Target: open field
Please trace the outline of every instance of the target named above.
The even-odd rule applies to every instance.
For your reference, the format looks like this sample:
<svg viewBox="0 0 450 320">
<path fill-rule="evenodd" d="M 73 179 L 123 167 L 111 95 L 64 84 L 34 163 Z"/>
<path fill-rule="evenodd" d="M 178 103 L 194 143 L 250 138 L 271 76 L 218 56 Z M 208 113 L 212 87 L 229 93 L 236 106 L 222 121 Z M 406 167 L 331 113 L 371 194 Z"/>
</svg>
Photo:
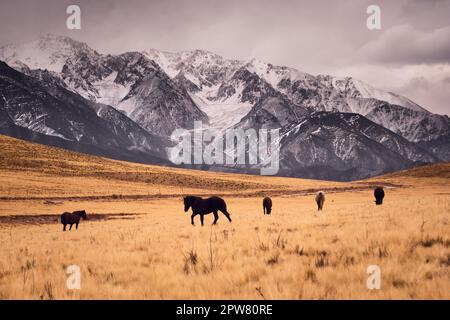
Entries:
<svg viewBox="0 0 450 320">
<path fill-rule="evenodd" d="M 83 155 L 0 136 L 0 243 L 0 299 L 179 299 L 375 299 L 384 298 L 407 299 L 450 299 L 450 163 L 419 168 L 359 182 L 345 183 L 283 178 L 224 174 L 132 164 Z M 223 195 L 233 219 L 231 224 L 220 214 L 218 225 L 211 227 L 212 215 L 206 216 L 204 228 L 197 219 L 195 228 L 190 225 L 190 214 L 183 212 L 182 194 Z M 57 219 L 61 212 L 85 209 L 91 219 L 81 222 L 78 231 L 64 232 Z M 66 267 L 73 264 L 81 267 L 81 290 L 68 290 L 66 286 Z M 378 265 L 381 270 L 381 290 L 367 290 L 368 265 Z M 384 185 L 387 194 L 383 206 L 374 206 L 372 187 L 378 184 Z M 326 190 L 326 201 L 323 212 L 317 212 L 313 197 L 317 190 Z M 262 216 L 262 198 L 270 194 L 274 203 L 272 216 Z"/>
</svg>

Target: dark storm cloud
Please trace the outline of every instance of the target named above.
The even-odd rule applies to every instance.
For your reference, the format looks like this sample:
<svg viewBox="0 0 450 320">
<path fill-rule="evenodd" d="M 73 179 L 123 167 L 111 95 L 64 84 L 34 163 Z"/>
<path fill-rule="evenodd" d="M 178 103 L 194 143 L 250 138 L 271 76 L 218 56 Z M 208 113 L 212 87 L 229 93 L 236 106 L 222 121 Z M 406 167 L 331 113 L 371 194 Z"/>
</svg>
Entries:
<svg viewBox="0 0 450 320">
<path fill-rule="evenodd" d="M 365 61 L 384 63 L 406 64 L 441 63 L 450 63 L 450 26 L 426 32 L 416 29 L 410 25 L 399 25 L 391 28 L 384 32 L 379 38 L 364 45 L 358 52 L 361 58 Z"/>
<path fill-rule="evenodd" d="M 245 59 L 255 56 L 282 64 L 286 64 L 315 73 L 325 71 L 328 66 L 350 63 L 354 61 L 353 54 L 358 51 L 360 60 L 369 63 L 391 62 L 402 63 L 448 61 L 449 40 L 448 42 L 450 0 L 418 1 L 316 1 L 286 0 L 282 1 L 260 0 L 130 0 L 126 1 L 112 0 L 93 1 L 49 0 L 3 0 L 0 4 L 0 43 L 29 41 L 45 33 L 65 34 L 88 43 L 102 52 L 118 53 L 132 49 L 137 50 L 153 48 L 175 51 L 198 48 L 210 50 L 231 58 Z M 366 27 L 366 7 L 373 2 L 381 6 L 382 31 L 369 31 Z M 65 26 L 66 8 L 70 4 L 79 4 L 82 10 L 82 30 L 67 30 Z"/>
<path fill-rule="evenodd" d="M 425 102 L 434 106 L 433 111 L 440 114 L 449 114 L 450 104 L 450 77 L 442 79 L 430 79 L 420 76 L 416 78 L 413 78 L 401 88 L 397 88 L 400 94 L 408 94 L 414 93 L 415 100 L 420 104 L 425 105 Z"/>
</svg>

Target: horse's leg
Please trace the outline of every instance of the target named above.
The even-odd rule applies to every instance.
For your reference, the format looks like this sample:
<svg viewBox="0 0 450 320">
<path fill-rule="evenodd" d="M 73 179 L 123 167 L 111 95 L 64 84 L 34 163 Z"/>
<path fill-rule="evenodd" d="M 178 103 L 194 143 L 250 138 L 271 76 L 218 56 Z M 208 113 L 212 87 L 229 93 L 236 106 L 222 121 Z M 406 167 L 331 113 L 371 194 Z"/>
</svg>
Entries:
<svg viewBox="0 0 450 320">
<path fill-rule="evenodd" d="M 78 224 L 80 223 L 76 223 L 76 230 L 78 230 Z"/>
<path fill-rule="evenodd" d="M 227 211 L 226 209 L 220 209 L 221 212 L 226 216 L 230 223 L 232 222 L 230 215 Z"/>
<path fill-rule="evenodd" d="M 213 224 L 214 226 L 217 222 L 219 217 L 218 216 L 218 212 L 216 211 L 213 212 L 214 216 L 214 220 Z"/>
<path fill-rule="evenodd" d="M 264 204 L 263 206 L 263 210 L 264 216 L 266 213 L 266 208 Z"/>
<path fill-rule="evenodd" d="M 204 224 L 204 215 L 202 214 L 200 214 L 201 225 L 203 226 Z"/>
<path fill-rule="evenodd" d="M 64 224 L 63 227 L 63 231 L 66 231 L 66 224 Z"/>
<path fill-rule="evenodd" d="M 194 225 L 194 218 L 196 215 L 196 213 L 192 213 L 191 218 L 191 224 Z"/>
<path fill-rule="evenodd" d="M 73 224 L 70 224 L 70 226 L 69 231 L 71 231 Z"/>
</svg>

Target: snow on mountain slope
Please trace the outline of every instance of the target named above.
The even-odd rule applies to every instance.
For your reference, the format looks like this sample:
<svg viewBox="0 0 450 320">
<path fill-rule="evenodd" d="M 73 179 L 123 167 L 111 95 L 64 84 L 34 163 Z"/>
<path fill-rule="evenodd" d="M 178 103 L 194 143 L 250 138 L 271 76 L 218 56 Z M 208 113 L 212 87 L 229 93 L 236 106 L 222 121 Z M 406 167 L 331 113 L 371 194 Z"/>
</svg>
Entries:
<svg viewBox="0 0 450 320">
<path fill-rule="evenodd" d="M 267 96 L 263 98 L 252 107 L 250 111 L 235 127 L 238 127 L 246 129 L 251 128 L 258 129 L 262 128 L 271 129 L 280 128 L 298 121 L 310 112 L 304 108 L 293 104 L 281 95 L 276 96 Z"/>
<path fill-rule="evenodd" d="M 150 49 L 142 52 L 144 56 L 156 62 L 166 73 L 169 77 L 173 78 L 179 74 L 180 70 L 177 70 L 176 66 L 177 64 L 177 55 L 169 52 L 156 50 L 154 49 Z"/>
<path fill-rule="evenodd" d="M 387 128 L 413 142 L 433 141 L 432 154 L 446 161 L 449 156 L 441 155 L 437 150 L 449 150 L 442 138 L 447 136 L 450 126 L 445 116 L 434 115 L 409 99 L 400 95 L 378 89 L 350 77 L 342 78 L 322 75 L 314 76 L 292 68 L 277 66 L 255 59 L 246 62 L 234 60 L 227 60 L 208 52 L 196 51 L 191 53 L 171 54 L 165 53 L 166 61 L 160 67 L 169 71 L 167 61 L 171 61 L 169 74 L 178 71 L 177 77 L 183 79 L 182 84 L 190 93 L 195 102 L 209 117 L 212 125 L 223 128 L 238 125 L 275 126 L 298 121 L 299 117 L 304 115 L 306 110 L 313 112 L 319 111 L 357 113 L 366 116 L 374 122 Z M 249 104 L 259 107 L 253 109 Z M 233 124 L 238 119 L 244 120 Z"/>
<path fill-rule="evenodd" d="M 360 81 L 350 78 L 339 78 L 324 76 L 315 77 L 292 68 L 276 66 L 254 59 L 248 62 L 226 59 L 216 54 L 202 50 L 185 51 L 174 53 L 152 49 L 143 52 L 144 56 L 155 61 L 172 79 L 181 73 L 189 80 L 200 88 L 204 86 L 211 87 L 230 79 L 237 70 L 244 66 L 251 72 L 258 75 L 278 90 L 286 89 L 286 83 L 295 84 L 296 88 L 303 92 L 318 88 L 322 84 L 326 90 L 333 90 L 346 98 L 372 98 L 417 111 L 428 112 L 409 99 L 399 95 L 374 88 Z M 114 92 L 110 97 L 105 96 L 108 91 L 101 88 L 105 77 L 110 76 L 111 72 L 106 57 L 99 54 L 85 44 L 66 37 L 49 34 L 34 41 L 17 46 L 11 45 L 0 48 L 0 59 L 19 70 L 25 66 L 31 69 L 44 69 L 64 74 L 64 78 L 71 88 L 85 96 L 100 102 L 109 101 L 118 102 Z M 64 71 L 63 69 L 68 60 L 74 64 L 81 64 L 92 69 L 88 74 L 82 74 L 80 68 L 74 67 Z M 321 105 L 319 101 L 310 103 L 319 109 L 316 110 L 331 110 L 334 108 Z M 346 110 L 338 103 L 336 111 L 357 111 L 355 110 Z M 329 98 L 333 99 L 337 95 L 330 94 Z M 327 94 L 319 94 L 323 98 L 327 98 Z M 81 77 L 87 81 L 83 85 Z M 123 92 L 127 88 L 120 88 Z M 118 96 L 123 96 L 122 91 Z M 318 92 L 323 91 L 319 88 Z"/>
<path fill-rule="evenodd" d="M 377 89 L 351 78 L 338 78 L 327 76 L 313 76 L 292 68 L 277 66 L 254 59 L 247 62 L 227 59 L 213 53 L 202 50 L 185 51 L 174 53 L 152 49 L 143 52 L 144 56 L 152 60 L 172 79 L 179 78 L 183 81 L 179 82 L 192 94 L 198 94 L 200 98 L 204 98 L 204 92 L 214 92 L 221 96 L 208 95 L 206 103 L 210 102 L 211 106 L 207 111 L 212 114 L 218 101 L 223 99 L 225 89 L 216 91 L 211 89 L 228 84 L 225 94 L 231 96 L 230 92 L 252 92 L 253 97 L 262 96 L 253 85 L 249 84 L 252 88 L 241 88 L 241 83 L 235 81 L 230 85 L 231 80 L 244 69 L 262 79 L 277 91 L 283 94 L 294 104 L 316 111 L 347 112 L 357 112 L 367 116 L 376 104 L 368 103 L 366 99 L 375 99 L 416 111 L 428 112 L 407 98 Z M 0 48 L 0 57 L 20 70 L 37 68 L 46 69 L 59 73 L 64 81 L 70 89 L 93 101 L 104 103 L 117 107 L 126 96 L 135 82 L 143 78 L 142 74 L 135 77 L 133 73 L 139 73 L 139 68 L 147 72 L 147 67 L 137 66 L 127 72 L 130 79 L 125 83 L 119 79 L 122 70 L 135 63 L 130 60 L 136 59 L 137 53 L 129 53 L 118 56 L 110 56 L 100 55 L 85 44 L 66 37 L 47 35 L 30 43 L 17 46 L 8 46 Z M 250 99 L 248 94 L 242 94 L 236 104 L 222 102 L 240 114 L 249 110 L 246 99 Z M 121 108 L 129 111 L 136 102 L 129 100 L 121 104 Z M 230 121 L 224 121 L 221 125 L 228 125 Z"/>
<path fill-rule="evenodd" d="M 363 177 L 426 161 L 450 160 L 450 122 L 447 116 L 434 115 L 405 97 L 377 89 L 352 78 L 341 78 L 323 75 L 314 76 L 292 68 L 277 66 L 254 59 L 248 61 L 230 60 L 204 50 L 185 51 L 174 53 L 151 49 L 143 52 L 128 52 L 118 55 L 102 55 L 81 43 L 68 38 L 49 35 L 29 44 L 18 46 L 8 46 L 0 48 L 0 58 L 13 63 L 15 68 L 42 81 L 48 88 L 55 86 L 64 87 L 94 102 L 100 102 L 117 108 L 122 113 L 115 113 L 106 106 L 97 110 L 97 116 L 107 117 L 107 123 L 124 123 L 120 117 L 126 114 L 135 125 L 157 135 L 169 136 L 175 128 L 189 128 L 198 120 L 215 128 L 280 128 L 285 131 L 294 123 L 297 129 L 289 131 L 286 136 L 298 136 L 293 140 L 283 139 L 281 149 L 292 150 L 303 144 L 301 151 L 327 168 L 328 177 L 339 176 Z M 47 113 L 41 113 L 42 118 L 33 117 L 33 130 L 40 130 L 48 135 L 69 134 L 70 138 L 83 139 L 78 133 L 76 120 L 68 118 L 67 126 L 73 130 L 73 136 L 52 124 L 45 127 L 41 124 L 49 124 Z M 286 153 L 283 164 L 287 172 L 309 174 L 307 168 L 311 163 L 294 149 L 294 153 Z M 24 125 L 30 114 L 15 114 L 14 120 Z M 132 134 L 129 138 L 134 149 L 141 139 Z M 350 113 L 350 118 L 340 119 L 332 116 Z M 327 117 L 312 116 L 322 111 Z M 360 114 L 364 119 L 357 119 L 354 113 Z M 321 171 L 310 170 L 316 175 Z M 322 159 L 319 154 L 329 155 Z M 305 134 L 306 126 L 311 129 Z M 44 72 L 35 68 L 50 70 Z M 377 124 L 385 128 L 385 133 Z"/>
<path fill-rule="evenodd" d="M 153 157 L 165 159 L 165 148 L 168 144 L 168 140 L 151 134 L 146 131 L 126 116 L 111 107 L 94 103 L 58 85 L 58 81 L 45 81 L 53 76 L 47 71 L 40 71 L 48 74 L 39 78 L 34 78 L 21 73 L 0 62 L 0 104 L 1 114 L 4 118 L 0 122 L 9 122 L 11 127 L 11 122 L 15 125 L 33 132 L 91 146 L 91 151 L 101 149 L 106 152 L 117 155 L 118 151 L 124 152 L 128 150 L 140 150 L 143 154 L 134 154 L 134 159 Z"/>
<path fill-rule="evenodd" d="M 200 108 L 209 116 L 211 126 L 221 129 L 225 129 L 234 126 L 251 113 L 251 110 L 260 104 L 268 98 L 273 98 L 273 101 L 279 99 L 281 104 L 291 107 L 289 102 L 283 99 L 281 94 L 274 89 L 270 84 L 246 67 L 243 66 L 234 72 L 233 76 L 219 85 L 209 87 L 203 86 L 202 90 L 192 93 L 192 97 L 197 97 L 196 101 Z M 282 114 L 282 110 L 276 110 L 279 102 L 269 103 L 264 106 L 272 105 L 272 109 L 275 114 Z"/>
<path fill-rule="evenodd" d="M 97 89 L 98 95 L 96 101 L 100 103 L 106 104 L 112 106 L 117 106 L 128 93 L 130 90 L 130 85 L 123 85 L 114 81 L 117 77 L 118 73 L 117 71 L 113 71 L 112 73 L 103 79 L 93 83 L 93 87 Z"/>
<path fill-rule="evenodd" d="M 175 129 L 182 128 L 188 129 L 194 127 L 194 121 L 201 121 L 208 124 L 208 117 L 198 107 L 192 100 L 188 92 L 183 88 L 178 87 L 176 82 L 172 80 L 160 69 L 155 69 L 148 71 L 143 79 L 133 85 L 130 91 L 122 101 L 117 106 L 118 109 L 126 112 L 128 116 L 138 124 L 149 132 L 164 136 L 170 136 Z"/>
<path fill-rule="evenodd" d="M 242 62 L 237 60 L 228 60 L 216 54 L 203 50 L 183 51 L 176 53 L 171 53 L 152 49 L 150 49 L 143 52 L 144 55 L 158 63 L 161 68 L 171 77 L 173 78 L 180 73 L 184 75 L 188 79 L 197 85 L 201 89 L 205 86 L 210 87 L 218 84 L 231 76 L 235 70 L 242 66 Z"/>
<path fill-rule="evenodd" d="M 306 107 L 311 107 L 318 111 L 358 112 L 363 111 L 365 115 L 371 111 L 370 106 L 366 104 L 364 111 L 354 100 L 351 104 L 346 100 L 354 98 L 376 99 L 417 111 L 429 112 L 409 99 L 396 94 L 378 89 L 366 84 L 361 81 L 350 78 L 340 78 L 325 76 L 313 76 L 295 69 L 281 66 L 276 66 L 254 58 L 248 62 L 233 60 L 228 60 L 210 52 L 198 50 L 176 53 L 171 53 L 154 50 L 149 50 L 144 53 L 156 61 L 167 74 L 172 77 L 182 74 L 200 89 L 214 87 L 219 82 L 225 82 L 233 77 L 238 70 L 243 67 L 262 78 L 274 88 L 288 96 L 295 104 L 302 104 Z M 305 105 L 304 96 L 308 97 Z"/>
<path fill-rule="evenodd" d="M 23 63 L 31 69 L 44 69 L 60 73 L 68 58 L 80 55 L 99 55 L 95 51 L 83 43 L 75 41 L 67 37 L 52 35 L 53 34 L 48 34 L 34 41 L 15 46 L 16 45 L 10 45 L 0 48 L 0 60 L 4 61 L 13 67 L 22 67 Z"/>
<path fill-rule="evenodd" d="M 180 127 L 191 127 L 194 120 L 200 120 L 207 123 L 207 117 L 192 101 L 188 93 L 180 85 L 165 74 L 156 62 L 137 52 L 128 52 L 118 55 L 102 55 L 89 48 L 84 44 L 65 37 L 53 36 L 49 35 L 29 44 L 15 48 L 10 47 L 2 49 L 2 55 L 10 55 L 4 59 L 17 62 L 15 67 L 30 75 L 35 73 L 34 68 L 53 70 L 55 75 L 60 78 L 68 89 L 94 102 L 108 104 L 124 112 L 149 132 L 166 136 L 171 134 L 174 129 Z M 25 61 L 21 65 L 16 58 Z M 159 62 L 163 61 L 161 55 Z"/>
<path fill-rule="evenodd" d="M 101 55 L 89 47 L 84 43 L 76 41 L 68 37 L 48 34 L 32 42 L 18 45 L 10 45 L 0 48 L 0 59 L 15 69 L 25 73 L 31 75 L 31 71 L 39 69 L 51 71 L 62 79 L 70 90 L 79 94 L 84 97 L 93 101 L 102 100 L 94 83 L 99 82 L 105 77 L 111 73 L 111 70 L 105 66 L 105 57 Z"/>
<path fill-rule="evenodd" d="M 283 175 L 328 179 L 345 180 L 358 179 L 414 166 L 414 162 L 431 162 L 437 160 L 432 155 L 405 139 L 357 114 L 319 112 L 307 116 L 299 121 L 286 126 L 282 130 L 281 135 L 280 166 Z"/>
<path fill-rule="evenodd" d="M 410 141 L 416 142 L 423 141 L 429 141 L 437 139 L 441 136 L 446 136 L 450 135 L 450 120 L 448 116 L 433 114 L 409 109 L 399 106 L 381 102 L 369 113 L 365 116 L 373 121 L 403 136 Z"/>
<path fill-rule="evenodd" d="M 217 129 L 224 129 L 229 128 L 236 124 L 244 117 L 248 114 L 252 107 L 252 104 L 248 102 L 241 102 L 239 98 L 239 91 L 229 98 L 222 101 L 213 102 L 207 99 L 211 96 L 211 91 L 217 91 L 218 87 L 216 86 L 215 88 L 195 94 L 191 94 L 191 97 L 196 104 L 209 118 L 209 127 Z"/>
<path fill-rule="evenodd" d="M 359 80 L 354 79 L 350 77 L 342 78 L 333 77 L 331 80 L 331 86 L 339 92 L 344 94 L 346 97 L 350 97 L 371 98 L 387 102 L 390 104 L 402 106 L 408 109 L 416 111 L 425 112 L 429 112 L 409 99 L 400 95 L 389 92 L 384 91 L 373 87 Z"/>
<path fill-rule="evenodd" d="M 273 65 L 254 58 L 245 64 L 245 68 L 251 72 L 255 73 L 266 81 L 270 84 L 275 88 L 278 88 L 279 83 L 283 80 L 288 80 L 294 82 L 298 80 L 311 79 L 313 78 L 313 76 L 295 69 L 287 67 L 281 66 L 275 66 Z"/>
</svg>

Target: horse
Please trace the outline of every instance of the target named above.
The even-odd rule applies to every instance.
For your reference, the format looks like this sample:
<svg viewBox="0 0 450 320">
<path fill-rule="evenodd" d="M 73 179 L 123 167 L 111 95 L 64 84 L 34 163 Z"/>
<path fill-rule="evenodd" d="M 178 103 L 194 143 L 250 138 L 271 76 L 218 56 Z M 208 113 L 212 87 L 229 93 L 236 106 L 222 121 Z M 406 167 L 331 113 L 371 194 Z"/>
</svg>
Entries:
<svg viewBox="0 0 450 320">
<path fill-rule="evenodd" d="M 322 210 L 325 200 L 325 193 L 323 191 L 319 191 L 316 196 L 315 200 L 317 204 L 318 208 L 318 211 Z"/>
<path fill-rule="evenodd" d="M 67 212 L 65 212 L 61 214 L 61 222 L 63 225 L 63 231 L 66 231 L 66 227 L 68 224 L 70 225 L 69 232 L 72 228 L 73 224 L 77 225 L 76 226 L 76 230 L 78 229 L 78 225 L 80 220 L 80 218 L 87 219 L 87 214 L 85 210 L 80 210 L 82 211 L 75 211 L 71 213 Z"/>
<path fill-rule="evenodd" d="M 271 214 L 272 205 L 272 201 L 270 197 L 265 197 L 263 200 L 263 213 L 268 215 Z"/>
<path fill-rule="evenodd" d="M 192 207 L 191 224 L 194 225 L 194 217 L 199 214 L 202 227 L 204 223 L 204 215 L 211 213 L 215 214 L 214 215 L 214 220 L 213 225 L 217 224 L 218 216 L 218 211 L 221 211 L 231 223 L 232 221 L 225 202 L 222 198 L 218 197 L 212 197 L 205 199 L 200 197 L 192 196 L 187 196 L 183 198 L 184 202 L 184 211 L 187 212 Z"/>
<path fill-rule="evenodd" d="M 376 205 L 382 205 L 384 196 L 385 196 L 385 193 L 382 187 L 376 187 L 374 191 L 374 195 L 376 200 L 375 201 Z"/>
</svg>

